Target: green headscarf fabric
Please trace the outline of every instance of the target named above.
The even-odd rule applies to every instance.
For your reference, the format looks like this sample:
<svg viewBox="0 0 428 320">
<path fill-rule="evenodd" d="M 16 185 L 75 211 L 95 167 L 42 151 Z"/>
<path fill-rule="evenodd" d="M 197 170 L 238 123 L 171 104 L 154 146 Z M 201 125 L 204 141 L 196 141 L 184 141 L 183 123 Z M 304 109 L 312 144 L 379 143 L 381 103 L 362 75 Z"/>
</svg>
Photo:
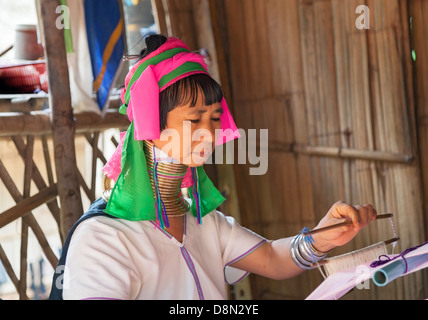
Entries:
<svg viewBox="0 0 428 320">
<path fill-rule="evenodd" d="M 156 203 L 147 168 L 147 163 L 143 149 L 143 141 L 136 141 L 134 138 L 134 126 L 132 122 L 126 133 L 124 143 L 122 154 L 122 171 L 114 186 L 105 210 L 105 212 L 113 216 L 124 219 L 134 221 L 147 220 L 156 221 Z M 204 170 L 203 166 L 197 167 L 199 182 L 199 194 L 201 201 L 201 215 L 202 217 L 216 209 L 223 203 L 225 199 L 209 178 Z M 193 195 L 194 185 L 187 190 L 192 201 L 191 210 L 191 214 L 196 217 L 197 215 L 196 200 Z"/>
</svg>

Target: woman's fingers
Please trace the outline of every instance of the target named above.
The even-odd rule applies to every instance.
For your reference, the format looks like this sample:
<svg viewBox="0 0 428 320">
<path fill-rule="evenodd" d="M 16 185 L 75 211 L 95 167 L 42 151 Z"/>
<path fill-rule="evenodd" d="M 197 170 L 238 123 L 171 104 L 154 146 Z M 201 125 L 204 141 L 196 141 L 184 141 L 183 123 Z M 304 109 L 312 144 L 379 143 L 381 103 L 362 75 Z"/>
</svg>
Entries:
<svg viewBox="0 0 428 320">
<path fill-rule="evenodd" d="M 372 220 L 376 218 L 377 212 L 371 204 L 361 205 L 357 205 L 353 206 L 341 201 L 334 205 L 336 210 L 335 210 L 338 214 L 337 218 L 344 218 L 351 221 L 354 228 L 362 229 Z"/>
<path fill-rule="evenodd" d="M 359 227 L 362 228 L 366 226 L 370 221 L 375 219 L 377 214 L 376 210 L 374 208 L 371 204 L 367 204 L 362 206 L 357 206 L 357 209 L 359 217 Z"/>
</svg>

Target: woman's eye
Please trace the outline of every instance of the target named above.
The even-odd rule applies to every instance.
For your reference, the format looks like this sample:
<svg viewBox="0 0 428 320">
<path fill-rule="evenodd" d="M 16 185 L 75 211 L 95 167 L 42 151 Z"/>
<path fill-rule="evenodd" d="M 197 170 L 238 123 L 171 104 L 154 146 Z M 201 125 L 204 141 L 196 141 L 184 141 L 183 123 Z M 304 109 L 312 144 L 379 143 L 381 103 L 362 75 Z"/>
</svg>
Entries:
<svg viewBox="0 0 428 320">
<path fill-rule="evenodd" d="M 191 119 L 187 120 L 194 124 L 197 124 L 201 122 L 201 119 Z M 219 119 L 221 118 L 211 118 L 211 121 L 218 122 L 222 121 Z"/>
</svg>

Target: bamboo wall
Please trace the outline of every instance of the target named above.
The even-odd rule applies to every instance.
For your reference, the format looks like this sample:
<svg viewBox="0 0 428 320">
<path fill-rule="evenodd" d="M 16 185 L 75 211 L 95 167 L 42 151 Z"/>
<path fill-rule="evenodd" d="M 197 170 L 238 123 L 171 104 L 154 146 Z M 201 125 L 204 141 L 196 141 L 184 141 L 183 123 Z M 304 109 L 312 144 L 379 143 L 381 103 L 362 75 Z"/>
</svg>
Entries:
<svg viewBox="0 0 428 320">
<path fill-rule="evenodd" d="M 216 68 L 239 127 L 246 129 L 269 129 L 269 170 L 265 176 L 249 176 L 249 165 L 234 165 L 239 206 L 239 213 L 242 224 L 271 239 L 297 234 L 305 226 L 314 227 L 335 201 L 342 200 L 355 204 L 372 203 L 380 213 L 393 212 L 395 225 L 401 239 L 397 252 L 426 241 L 428 215 L 425 209 L 428 197 L 428 185 L 426 81 L 428 74 L 427 22 L 423 18 L 428 12 L 428 1 L 371 0 L 235 0 L 159 1 L 153 0 L 162 32 L 183 38 L 195 49 L 213 40 L 216 45 L 211 49 L 216 60 Z M 316 269 L 291 280 L 278 282 L 251 275 L 252 297 L 256 299 L 302 299 L 318 286 L 322 278 Z M 371 286 L 370 290 L 354 290 L 343 299 L 425 299 L 428 293 L 428 272 L 419 272 L 396 280 L 385 288 Z M 348 245 L 335 251 L 338 255 L 393 237 L 389 222 L 379 221 L 373 223 Z M 355 9 L 362 3 L 370 8 L 370 29 L 357 30 L 355 22 L 359 15 Z M 412 61 L 411 48 L 416 49 L 417 59 Z M 219 174 L 220 184 L 224 183 L 224 175 Z M 411 17 L 413 29 L 408 25 Z"/>
<path fill-rule="evenodd" d="M 428 215 L 427 211 L 428 205 L 428 94 L 427 90 L 428 86 L 428 25 L 426 17 L 428 17 L 428 1 L 424 0 L 409 1 L 409 14 L 412 18 L 411 48 L 416 52 L 416 58 L 414 70 L 414 92 L 416 107 L 416 112 L 418 135 L 418 142 L 422 175 L 424 207 L 424 218 L 425 234 L 428 235 Z"/>
</svg>

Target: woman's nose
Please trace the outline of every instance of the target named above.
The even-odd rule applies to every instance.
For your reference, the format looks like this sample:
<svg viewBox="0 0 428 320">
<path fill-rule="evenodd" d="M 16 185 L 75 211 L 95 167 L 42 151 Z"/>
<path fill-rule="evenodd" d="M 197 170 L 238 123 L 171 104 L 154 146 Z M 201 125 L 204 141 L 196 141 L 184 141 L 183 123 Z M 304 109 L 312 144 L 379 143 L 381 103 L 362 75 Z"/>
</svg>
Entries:
<svg viewBox="0 0 428 320">
<path fill-rule="evenodd" d="M 214 126 L 210 124 L 206 124 L 197 129 L 197 130 L 195 133 L 196 137 L 195 137 L 197 141 L 208 143 L 213 143 L 215 140 L 215 128 Z"/>
</svg>

